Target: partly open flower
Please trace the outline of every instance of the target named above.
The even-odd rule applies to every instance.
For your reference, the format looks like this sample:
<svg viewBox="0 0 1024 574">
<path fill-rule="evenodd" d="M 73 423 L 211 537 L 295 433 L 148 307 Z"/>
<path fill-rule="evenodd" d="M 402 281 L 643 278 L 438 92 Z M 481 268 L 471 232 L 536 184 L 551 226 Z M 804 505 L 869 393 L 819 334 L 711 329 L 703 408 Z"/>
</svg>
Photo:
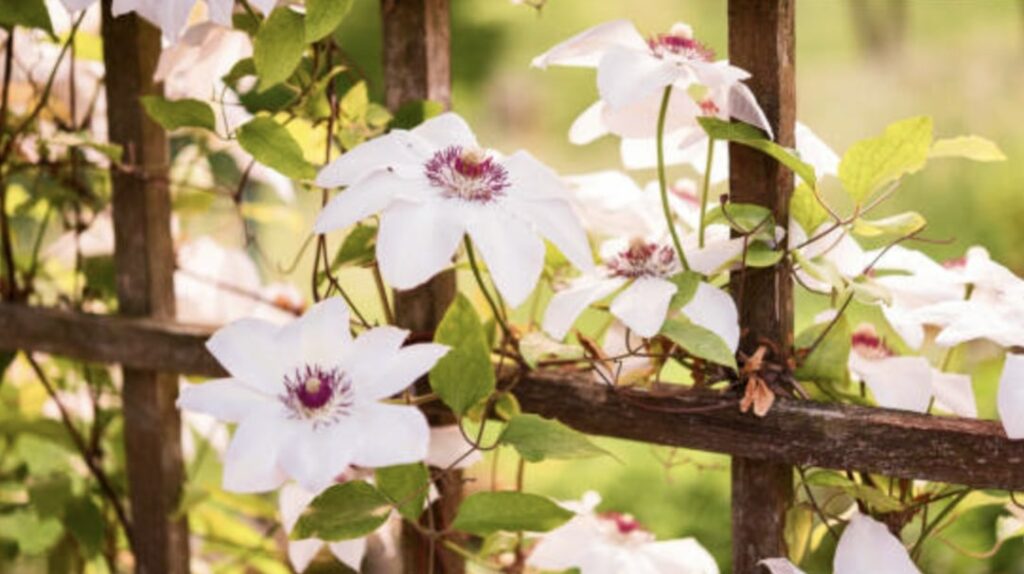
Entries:
<svg viewBox="0 0 1024 574">
<path fill-rule="evenodd" d="M 977 417 L 977 409 L 970 375 L 944 372 L 932 367 L 926 358 L 921 356 L 897 356 L 885 343 L 871 324 L 862 324 L 853 332 L 849 362 L 850 370 L 869 387 L 879 406 L 922 412 L 926 412 L 932 403 L 937 407 L 965 417 Z"/>
<path fill-rule="evenodd" d="M 719 570 L 712 556 L 693 538 L 659 541 L 632 516 L 613 512 L 599 513 L 595 510 L 601 499 L 597 492 L 587 492 L 582 501 L 563 503 L 564 507 L 577 513 L 569 522 L 543 536 L 527 558 L 528 565 L 545 570 L 560 571 L 578 567 L 580 574 L 718 574 Z"/>
<path fill-rule="evenodd" d="M 1006 356 L 1000 381 L 997 400 L 998 412 L 1007 436 L 1012 439 L 1024 439 L 1024 355 L 1011 353 Z"/>
<path fill-rule="evenodd" d="M 833 563 L 833 574 L 861 574 L 874 573 L 897 574 L 920 574 L 920 570 L 915 566 L 902 542 L 890 532 L 884 524 L 860 513 L 855 513 L 841 536 L 835 552 Z M 773 558 L 760 562 L 773 574 L 804 574 L 786 558 Z"/>
<path fill-rule="evenodd" d="M 383 402 L 429 371 L 448 348 L 432 343 L 401 347 L 409 332 L 388 326 L 371 329 L 354 340 L 349 334 L 349 310 L 341 299 L 333 298 L 318 303 L 298 319 L 282 327 L 256 319 L 243 319 L 219 330 L 206 345 L 232 377 L 185 387 L 178 401 L 180 408 L 204 412 L 238 425 L 224 460 L 223 488 L 238 492 L 260 492 L 274 489 L 291 477 L 308 490 L 319 491 L 351 465 L 371 468 L 422 461 L 428 452 L 429 428 L 423 414 L 415 407 Z"/>
<path fill-rule="evenodd" d="M 639 239 L 634 239 L 606 258 L 604 264 L 594 274 L 586 275 L 574 281 L 570 287 L 555 294 L 548 306 L 544 320 L 544 329 L 555 339 L 563 338 L 577 318 L 589 306 L 615 293 L 609 311 L 633 331 L 643 337 L 651 337 L 658 333 L 669 312 L 670 303 L 679 287 L 669 279 L 681 270 L 675 252 L 670 244 Z M 692 299 L 681 310 L 689 319 L 719 335 L 733 351 L 737 348 L 739 338 L 737 309 L 729 294 L 701 281 Z"/>
<path fill-rule="evenodd" d="M 533 289 L 542 270 L 545 250 L 542 235 L 559 248 L 574 265 L 586 271 L 594 267 L 586 236 L 569 203 L 564 185 L 555 173 L 523 150 L 505 158 L 480 147 L 463 119 L 451 112 L 427 121 L 411 131 L 397 130 L 358 146 L 322 169 L 316 183 L 324 187 L 347 187 L 328 204 L 315 224 L 318 233 L 347 228 L 358 221 L 381 211 L 376 251 L 383 278 L 397 289 L 413 288 L 450 266 L 452 258 L 467 233 L 485 261 L 500 294 L 514 307 L 523 301 Z"/>
</svg>

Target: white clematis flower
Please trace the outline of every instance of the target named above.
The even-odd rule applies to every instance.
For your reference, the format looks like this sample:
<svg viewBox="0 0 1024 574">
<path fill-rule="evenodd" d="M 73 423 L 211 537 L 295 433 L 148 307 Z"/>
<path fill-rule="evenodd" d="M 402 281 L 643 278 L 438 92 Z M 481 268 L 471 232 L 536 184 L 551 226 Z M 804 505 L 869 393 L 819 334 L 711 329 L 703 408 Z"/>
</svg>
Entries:
<svg viewBox="0 0 1024 574">
<path fill-rule="evenodd" d="M 1007 354 L 999 384 L 997 402 L 999 415 L 1007 435 L 1010 439 L 1024 439 L 1024 355 L 1016 354 Z"/>
<path fill-rule="evenodd" d="M 935 406 L 964 417 L 977 418 L 977 408 L 970 375 L 943 372 L 932 367 L 925 357 L 917 356 L 895 356 L 878 335 L 871 324 L 862 324 L 853 332 L 849 366 L 851 371 L 870 388 L 880 406 L 925 413 L 934 399 Z"/>
<path fill-rule="evenodd" d="M 187 24 L 191 13 L 198 0 L 113 0 L 112 13 L 115 17 L 131 12 L 136 13 L 161 29 L 164 39 L 170 43 L 176 42 Z M 209 19 L 215 23 L 227 28 L 232 27 L 232 16 L 234 0 L 205 0 Z M 80 6 L 84 3 L 77 0 L 65 0 L 65 4 L 71 11 L 71 5 Z"/>
<path fill-rule="evenodd" d="M 590 305 L 621 290 L 614 298 L 610 306 L 610 312 L 632 330 L 642 337 L 651 337 L 658 333 L 668 314 L 671 300 L 679 288 L 668 279 L 681 270 L 672 245 L 636 239 L 607 259 L 596 273 L 584 276 L 574 281 L 570 287 L 555 294 L 545 311 L 544 330 L 556 339 L 563 339 L 580 314 Z M 716 333 L 734 352 L 739 340 L 738 313 L 730 295 L 701 281 L 691 301 L 681 310 L 690 320 Z"/>
<path fill-rule="evenodd" d="M 602 237 L 617 237 L 633 235 L 666 235 L 667 229 L 657 181 L 640 188 L 632 178 L 620 171 L 608 170 L 592 173 L 564 177 L 569 186 L 571 201 L 584 226 L 591 234 Z M 681 179 L 672 184 L 669 190 L 670 207 L 674 216 L 678 218 L 691 230 L 696 228 L 699 215 L 699 200 L 696 195 L 696 186 L 691 180 Z"/>
<path fill-rule="evenodd" d="M 165 83 L 165 96 L 171 99 L 191 98 L 215 102 L 223 86 L 221 80 L 234 66 L 237 62 L 252 56 L 252 45 L 249 36 L 243 32 L 222 26 L 214 22 L 207 21 L 189 27 L 178 42 L 162 51 L 154 75 L 154 81 Z"/>
<path fill-rule="evenodd" d="M 545 250 L 541 235 L 551 241 L 575 265 L 586 272 L 594 268 L 586 236 L 569 203 L 564 185 L 555 173 L 523 150 L 505 158 L 481 149 L 465 121 L 455 113 L 446 113 L 427 121 L 411 131 L 397 130 L 356 147 L 324 168 L 316 180 L 321 187 L 348 187 L 331 201 L 320 215 L 315 228 L 318 233 L 345 228 L 380 211 L 381 215 L 376 251 L 384 280 L 398 289 L 412 289 L 448 267 L 464 236 L 468 234 L 487 265 L 499 292 L 513 306 L 517 306 L 533 291 L 542 269 Z"/>
<path fill-rule="evenodd" d="M 920 570 L 915 566 L 902 542 L 890 532 L 885 525 L 867 516 L 855 513 L 841 536 L 835 552 L 833 564 L 833 574 L 865 574 L 869 573 L 890 574 L 920 574 Z M 803 574 L 803 571 L 784 558 L 773 558 L 761 561 L 771 574 Z"/>
<path fill-rule="evenodd" d="M 426 373 L 448 351 L 446 346 L 429 343 L 401 347 L 409 332 L 389 326 L 372 329 L 353 340 L 349 334 L 350 313 L 342 300 L 334 298 L 319 302 L 298 319 L 282 327 L 256 319 L 243 319 L 219 330 L 206 345 L 232 377 L 185 387 L 178 401 L 179 408 L 207 413 L 238 426 L 224 458 L 223 488 L 237 492 L 261 492 L 275 489 L 291 477 L 308 490 L 320 491 L 351 465 L 373 468 L 423 460 L 427 453 L 430 431 L 425 417 L 416 407 L 382 403 Z"/>
<path fill-rule="evenodd" d="M 575 567 L 583 574 L 718 574 L 719 570 L 712 556 L 693 538 L 662 541 L 656 541 L 654 535 L 647 531 L 631 516 L 615 513 L 599 513 L 594 512 L 601 499 L 597 492 L 587 492 L 582 501 L 563 503 L 564 507 L 577 513 L 569 522 L 543 536 L 527 559 L 527 564 L 539 569 L 560 571 Z"/>
</svg>

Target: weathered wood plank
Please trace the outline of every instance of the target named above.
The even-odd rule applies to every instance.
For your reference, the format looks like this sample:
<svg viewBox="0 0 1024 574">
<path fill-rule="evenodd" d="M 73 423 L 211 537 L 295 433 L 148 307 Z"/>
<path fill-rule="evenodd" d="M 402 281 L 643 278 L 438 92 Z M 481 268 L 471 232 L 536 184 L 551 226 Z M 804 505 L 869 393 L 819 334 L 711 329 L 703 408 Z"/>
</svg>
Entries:
<svg viewBox="0 0 1024 574">
<path fill-rule="evenodd" d="M 730 0 L 728 5 L 729 57 L 731 62 L 753 74 L 747 84 L 761 105 L 780 145 L 791 147 L 794 143 L 795 109 L 795 43 L 794 0 Z M 765 558 L 786 556 L 785 515 L 793 500 L 793 471 L 789 466 L 775 462 L 741 457 L 732 460 L 732 503 L 733 571 L 742 574 L 761 572 L 759 561 Z M 750 356 L 764 340 L 774 342 L 767 357 L 775 363 L 786 365 L 793 332 L 793 282 L 785 264 L 763 269 L 753 269 L 732 275 L 730 287 L 740 309 L 740 326 L 745 334 L 741 349 Z M 772 210 L 776 221 L 784 225 L 789 219 L 789 202 L 793 189 L 793 175 L 773 159 L 752 149 L 732 143 L 730 147 L 730 201 L 762 205 Z"/>
<path fill-rule="evenodd" d="M 120 313 L 127 315 L 172 319 L 175 313 L 173 284 L 174 254 L 170 229 L 171 205 L 168 184 L 168 144 L 165 132 L 145 114 L 138 97 L 163 92 L 152 80 L 161 49 L 160 31 L 134 14 L 113 18 L 110 0 L 103 1 L 103 41 L 110 139 L 124 148 L 125 165 L 112 169 L 116 279 Z M 189 547 L 187 517 L 174 517 L 183 488 L 184 472 L 181 449 L 180 417 L 175 405 L 177 394 L 177 374 L 151 370 L 151 366 L 144 369 L 125 367 L 123 393 L 126 455 L 136 572 L 151 574 L 183 574 L 189 572 Z"/>
<path fill-rule="evenodd" d="M 637 391 L 615 390 L 594 381 L 589 375 L 555 370 L 532 371 L 513 389 L 526 411 L 556 418 L 586 433 L 797 465 L 859 470 L 905 478 L 934 480 L 977 487 L 1024 491 L 1024 441 L 1009 441 L 999 422 L 918 414 L 901 411 L 779 398 L 769 414 L 762 419 L 738 412 L 737 399 L 713 395 L 659 396 Z M 0 349 L 40 351 L 78 359 L 171 369 L 187 374 L 215 377 L 227 375 L 204 348 L 210 330 L 150 320 L 94 315 L 0 303 Z"/>
</svg>

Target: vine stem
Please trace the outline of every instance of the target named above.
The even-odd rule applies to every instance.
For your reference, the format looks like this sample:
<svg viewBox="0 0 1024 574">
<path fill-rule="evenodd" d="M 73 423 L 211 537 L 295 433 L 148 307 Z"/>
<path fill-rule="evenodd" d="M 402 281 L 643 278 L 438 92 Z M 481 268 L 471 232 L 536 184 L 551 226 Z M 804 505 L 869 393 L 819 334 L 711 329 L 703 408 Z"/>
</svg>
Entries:
<svg viewBox="0 0 1024 574">
<path fill-rule="evenodd" d="M 708 142 L 706 163 L 703 178 L 703 183 L 700 201 L 700 206 L 698 236 L 698 247 L 703 248 L 705 244 L 706 215 L 710 184 L 710 177 L 714 154 L 715 138 L 709 137 Z"/>
<path fill-rule="evenodd" d="M 665 87 L 661 102 L 658 116 L 656 137 L 657 159 L 657 169 L 661 200 L 663 211 L 672 240 L 684 271 L 689 271 L 690 267 L 684 253 L 680 239 L 674 225 L 668 196 L 668 190 L 664 154 L 664 130 L 668 107 L 672 92 L 672 84 Z"/>
<path fill-rule="evenodd" d="M 464 240 L 468 261 L 474 277 L 490 308 L 496 321 L 499 325 L 506 339 L 510 342 L 514 342 L 515 340 L 510 329 L 498 304 L 489 291 L 485 283 L 474 253 L 474 249 L 471 238 L 466 234 Z"/>
</svg>

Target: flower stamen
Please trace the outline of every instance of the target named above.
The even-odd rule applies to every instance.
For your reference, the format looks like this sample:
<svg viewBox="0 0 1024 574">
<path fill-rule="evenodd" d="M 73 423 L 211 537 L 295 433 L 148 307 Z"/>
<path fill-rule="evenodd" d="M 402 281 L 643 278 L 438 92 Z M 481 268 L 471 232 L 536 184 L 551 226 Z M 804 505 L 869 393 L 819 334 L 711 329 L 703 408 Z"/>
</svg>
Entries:
<svg viewBox="0 0 1024 574">
<path fill-rule="evenodd" d="M 670 246 L 646 241 L 642 239 L 634 239 L 627 248 L 617 254 L 605 263 L 611 276 L 633 279 L 644 277 L 665 278 L 670 276 L 677 271 L 678 265 L 674 249 Z"/>
<path fill-rule="evenodd" d="M 351 379 L 345 372 L 338 368 L 326 369 L 316 365 L 306 365 L 299 368 L 291 375 L 285 377 L 284 383 L 286 392 L 279 397 L 289 412 L 291 418 L 310 420 L 316 428 L 333 424 L 350 413 L 354 396 Z"/>
<path fill-rule="evenodd" d="M 453 145 L 440 150 L 426 163 L 424 168 L 426 177 L 433 186 L 440 189 L 444 197 L 484 203 L 488 203 L 504 196 L 510 184 L 507 170 L 484 150 Z"/>
</svg>

